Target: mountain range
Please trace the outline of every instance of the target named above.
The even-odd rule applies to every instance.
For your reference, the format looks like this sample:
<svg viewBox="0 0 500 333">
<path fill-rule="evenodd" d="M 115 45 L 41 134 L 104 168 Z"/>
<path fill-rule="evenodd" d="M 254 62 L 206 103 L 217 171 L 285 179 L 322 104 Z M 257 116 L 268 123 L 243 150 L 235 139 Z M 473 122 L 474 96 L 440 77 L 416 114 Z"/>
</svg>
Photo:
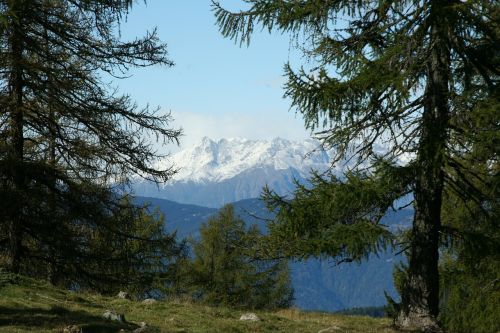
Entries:
<svg viewBox="0 0 500 333">
<path fill-rule="evenodd" d="M 300 142 L 295 142 L 279 138 L 270 141 L 235 138 L 215 141 L 205 137 L 198 144 L 174 154 L 168 160 L 159 162 L 158 167 L 167 167 L 172 164 L 180 170 L 168 183 L 158 185 L 142 180 L 136 182 L 134 188 L 137 195 L 142 196 L 162 198 L 188 204 L 195 204 L 207 207 L 217 208 L 227 203 L 245 199 L 259 197 L 263 187 L 267 185 L 281 195 L 289 194 L 294 188 L 294 179 L 304 183 L 313 170 L 321 172 L 329 168 L 332 153 L 323 149 L 319 142 L 311 139 Z"/>
<path fill-rule="evenodd" d="M 181 170 L 168 183 L 159 185 L 138 179 L 133 185 L 138 202 L 149 202 L 152 207 L 157 207 L 166 215 L 166 230 L 176 231 L 179 238 L 196 237 L 201 224 L 215 214 L 222 205 L 232 203 L 235 207 L 237 213 L 248 225 L 257 224 L 263 231 L 266 227 L 264 220 L 274 217 L 265 208 L 263 203 L 258 199 L 265 184 L 281 195 L 291 195 L 295 187 L 295 181 L 306 184 L 312 171 L 321 172 L 328 170 L 340 176 L 345 168 L 352 166 L 353 161 L 344 161 L 332 167 L 331 162 L 334 152 L 325 150 L 314 140 L 295 142 L 279 138 L 270 141 L 240 139 L 242 138 L 214 140 L 205 137 L 197 145 L 172 155 L 170 159 L 160 162 L 158 167 L 173 165 Z M 330 260 L 309 259 L 305 261 L 290 263 L 292 283 L 295 290 L 295 305 L 302 309 L 311 310 L 336 311 L 347 308 L 373 306 L 379 306 L 386 303 L 384 291 L 397 299 L 393 284 L 392 273 L 394 264 L 403 259 L 393 251 L 389 250 L 371 258 L 360 264 L 348 264 L 336 265 Z M 392 229 L 405 228 L 410 224 L 413 210 L 409 208 L 387 214 L 382 222 Z M 374 148 L 383 151 L 383 146 Z"/>
</svg>

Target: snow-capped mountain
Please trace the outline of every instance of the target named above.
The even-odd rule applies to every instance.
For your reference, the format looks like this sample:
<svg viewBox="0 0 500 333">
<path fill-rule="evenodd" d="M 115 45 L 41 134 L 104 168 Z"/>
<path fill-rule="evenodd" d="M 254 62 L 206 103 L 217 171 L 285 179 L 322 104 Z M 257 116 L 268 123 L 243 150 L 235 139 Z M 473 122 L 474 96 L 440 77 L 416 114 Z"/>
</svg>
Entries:
<svg viewBox="0 0 500 333">
<path fill-rule="evenodd" d="M 194 204 L 212 207 L 219 207 L 224 204 L 244 199 L 257 197 L 261 194 L 262 188 L 266 185 L 284 196 L 294 190 L 293 178 L 302 181 L 308 178 L 312 170 L 323 171 L 330 167 L 330 153 L 322 149 L 318 141 L 310 139 L 300 142 L 295 142 L 280 138 L 269 141 L 261 140 L 251 140 L 239 138 L 225 139 L 215 141 L 205 137 L 199 144 L 172 155 L 168 160 L 161 162 L 159 166 L 168 166 L 172 164 L 181 170 L 168 182 L 159 186 L 145 182 L 137 182 L 134 187 L 137 195 L 162 198 L 184 203 Z"/>
<path fill-rule="evenodd" d="M 176 231 L 179 238 L 196 235 L 200 224 L 206 222 L 223 204 L 233 203 L 237 213 L 248 224 L 265 228 L 264 219 L 274 218 L 272 213 L 268 211 L 260 200 L 252 199 L 260 196 L 263 186 L 267 185 L 282 195 L 292 193 L 295 188 L 294 179 L 305 183 L 313 170 L 321 172 L 331 167 L 331 162 L 334 152 L 323 150 L 318 142 L 313 140 L 294 142 L 279 138 L 270 141 L 239 139 L 224 139 L 216 141 L 204 137 L 197 145 L 172 155 L 169 159 L 160 163 L 159 167 L 167 167 L 173 165 L 181 170 L 168 182 L 159 186 L 143 181 L 135 182 L 135 194 L 143 197 L 136 199 L 140 202 L 148 202 L 165 213 L 167 230 Z M 384 290 L 397 299 L 392 280 L 393 263 L 401 261 L 401 256 L 388 250 L 360 265 L 334 266 L 327 261 L 310 260 L 292 263 L 290 267 L 292 282 L 295 291 L 296 305 L 303 309 L 332 311 L 350 307 L 377 306 L 385 304 Z M 410 208 L 405 210 L 387 214 L 383 223 L 393 228 L 406 227 L 413 213 Z M 346 166 L 352 167 L 355 160 L 334 166 L 333 172 L 341 176 Z M 383 154 L 383 147 L 378 146 L 373 149 Z"/>
<path fill-rule="evenodd" d="M 271 141 L 259 140 L 251 140 L 239 138 L 222 139 L 216 142 L 205 136 L 199 144 L 175 154 L 167 163 L 172 163 L 181 168 L 178 174 L 173 178 L 174 182 L 186 182 L 191 181 L 200 183 L 219 182 L 232 178 L 250 169 L 269 168 L 276 170 L 285 170 L 291 168 L 295 169 L 303 176 L 307 176 L 311 169 L 325 169 L 328 165 L 330 157 L 327 152 L 322 149 L 317 141 L 310 139 L 300 142 L 294 142 L 280 138 L 276 138 Z"/>
</svg>

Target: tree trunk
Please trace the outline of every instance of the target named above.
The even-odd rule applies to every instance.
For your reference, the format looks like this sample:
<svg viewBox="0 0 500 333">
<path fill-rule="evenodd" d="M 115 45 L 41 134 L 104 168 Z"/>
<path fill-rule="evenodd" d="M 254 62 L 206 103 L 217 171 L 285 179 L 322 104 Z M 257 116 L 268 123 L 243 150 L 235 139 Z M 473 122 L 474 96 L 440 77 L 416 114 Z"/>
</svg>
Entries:
<svg viewBox="0 0 500 333">
<path fill-rule="evenodd" d="M 11 10 L 18 15 L 13 20 L 10 42 L 11 46 L 11 70 L 9 82 L 9 94 L 11 99 L 10 108 L 11 152 L 11 160 L 13 163 L 13 168 L 12 173 L 14 190 L 17 194 L 18 199 L 15 205 L 11 210 L 9 225 L 9 251 L 8 256 L 9 260 L 8 265 L 11 271 L 15 273 L 19 273 L 22 247 L 23 229 L 23 216 L 25 209 L 21 198 L 24 197 L 25 189 L 25 178 L 22 166 L 24 155 L 24 123 L 23 100 L 23 72 L 22 68 L 23 54 L 22 23 L 22 10 L 16 7 L 16 3 L 13 3 Z"/>
<path fill-rule="evenodd" d="M 46 87 L 47 91 L 48 103 L 47 103 L 49 128 L 48 143 L 48 165 L 50 166 L 51 174 L 51 178 L 49 184 L 49 193 L 48 204 L 51 217 L 50 225 L 56 223 L 57 216 L 56 203 L 56 195 L 55 191 L 57 183 L 56 180 L 56 169 L 57 165 L 56 154 L 56 127 L 57 121 L 53 103 L 52 78 L 52 73 L 53 65 L 51 60 L 51 50 L 48 30 L 45 27 L 44 32 L 46 65 L 47 67 L 46 74 L 48 86 Z M 56 285 L 58 276 L 57 267 L 57 257 L 52 244 L 48 244 L 46 249 L 49 256 L 50 260 L 47 264 L 47 279 L 51 284 Z M 48 13 L 51 9 L 51 0 L 47 0 L 44 4 Z M 49 15 L 44 18 L 48 21 L 50 20 Z"/>
<path fill-rule="evenodd" d="M 450 55 L 446 40 L 446 28 L 440 24 L 439 14 L 446 3 L 442 1 L 433 1 L 431 19 L 434 23 L 431 29 L 431 51 L 428 69 L 427 84 L 425 90 L 425 100 L 418 154 L 418 167 L 414 192 L 415 204 L 415 211 L 410 248 L 408 275 L 402 294 L 401 309 L 395 324 L 403 329 L 436 332 L 441 331 L 437 318 L 439 313 L 439 274 L 438 270 L 439 250 L 439 236 L 441 225 L 441 212 L 444 177 L 443 170 L 447 136 L 446 130 L 448 123 L 448 88 L 450 65 Z"/>
</svg>

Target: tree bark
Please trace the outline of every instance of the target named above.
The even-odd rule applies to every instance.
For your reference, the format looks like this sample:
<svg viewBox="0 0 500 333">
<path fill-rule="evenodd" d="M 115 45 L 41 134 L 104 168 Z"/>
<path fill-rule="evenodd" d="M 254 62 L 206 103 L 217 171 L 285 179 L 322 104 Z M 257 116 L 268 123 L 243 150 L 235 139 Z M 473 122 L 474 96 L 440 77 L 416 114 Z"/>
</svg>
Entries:
<svg viewBox="0 0 500 333">
<path fill-rule="evenodd" d="M 57 121 L 53 103 L 53 96 L 52 86 L 53 82 L 52 73 L 53 65 L 51 60 L 51 49 L 48 29 L 44 28 L 44 32 L 46 65 L 47 93 L 48 101 L 47 106 L 49 127 L 48 142 L 48 164 L 51 170 L 51 176 L 49 188 L 49 196 L 48 200 L 51 219 L 51 224 L 55 224 L 57 219 L 56 196 L 55 190 L 57 185 L 56 178 L 56 169 L 57 165 L 56 154 L 56 132 L 57 130 L 56 125 Z M 57 257 L 53 248 L 53 245 L 47 244 L 47 251 L 52 260 L 47 263 L 47 279 L 51 284 L 56 285 L 58 276 L 57 267 Z M 45 0 L 44 4 L 46 12 L 49 12 L 51 8 L 51 0 Z M 49 15 L 47 14 L 45 18 L 48 22 L 50 19 Z"/>
<path fill-rule="evenodd" d="M 11 210 L 9 225 L 9 242 L 8 265 L 11 271 L 15 273 L 19 273 L 22 247 L 23 227 L 23 219 L 24 209 L 22 199 L 25 192 L 25 178 L 22 166 L 24 155 L 24 122 L 23 99 L 23 59 L 22 10 L 21 5 L 13 1 L 10 10 L 18 16 L 13 19 L 11 35 L 10 39 L 12 68 L 9 81 L 9 92 L 11 100 L 10 107 L 11 150 L 10 157 L 12 163 L 12 176 L 14 190 L 18 199 L 15 205 Z"/>
<path fill-rule="evenodd" d="M 447 31 L 444 24 L 440 24 L 439 14 L 446 3 L 445 1 L 434 1 L 431 5 L 431 19 L 434 23 L 431 29 L 431 49 L 425 93 L 425 100 L 418 154 L 418 167 L 414 192 L 415 204 L 415 213 L 411 238 L 408 273 L 402 294 L 401 309 L 395 324 L 403 329 L 431 332 L 442 332 L 438 321 L 439 307 L 439 274 L 438 270 L 439 250 L 439 236 L 441 225 L 441 212 L 444 177 L 443 171 L 447 136 L 446 130 L 448 123 L 448 90 L 450 66 L 450 53 L 446 41 Z"/>
</svg>

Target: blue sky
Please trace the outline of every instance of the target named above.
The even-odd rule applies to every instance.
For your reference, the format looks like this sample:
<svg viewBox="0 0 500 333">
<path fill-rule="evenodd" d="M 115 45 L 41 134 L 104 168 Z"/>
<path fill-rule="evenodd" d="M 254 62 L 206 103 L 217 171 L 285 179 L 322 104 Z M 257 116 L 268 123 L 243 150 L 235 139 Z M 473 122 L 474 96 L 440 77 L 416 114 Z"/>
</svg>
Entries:
<svg viewBox="0 0 500 333">
<path fill-rule="evenodd" d="M 144 35 L 146 31 L 157 27 L 162 41 L 168 44 L 169 56 L 176 63 L 173 68 L 159 67 L 132 70 L 132 77 L 116 82 L 121 92 L 130 94 L 140 105 L 160 106 L 164 111 L 171 111 L 175 121 L 173 125 L 185 129 L 180 147 L 186 147 L 198 141 L 205 135 L 215 139 L 226 137 L 244 137 L 252 139 L 270 139 L 277 136 L 300 141 L 310 135 L 304 128 L 301 117 L 288 109 L 290 102 L 282 98 L 283 94 L 283 65 L 289 60 L 296 64 L 301 60 L 299 54 L 290 45 L 288 36 L 284 36 L 277 33 L 271 35 L 265 32 L 255 34 L 250 47 L 241 47 L 230 40 L 223 38 L 218 31 L 210 5 L 210 0 L 148 0 L 146 5 L 140 0 L 133 7 L 121 28 L 122 40 Z M 227 0 L 226 3 L 234 5 L 234 0 Z"/>
</svg>

